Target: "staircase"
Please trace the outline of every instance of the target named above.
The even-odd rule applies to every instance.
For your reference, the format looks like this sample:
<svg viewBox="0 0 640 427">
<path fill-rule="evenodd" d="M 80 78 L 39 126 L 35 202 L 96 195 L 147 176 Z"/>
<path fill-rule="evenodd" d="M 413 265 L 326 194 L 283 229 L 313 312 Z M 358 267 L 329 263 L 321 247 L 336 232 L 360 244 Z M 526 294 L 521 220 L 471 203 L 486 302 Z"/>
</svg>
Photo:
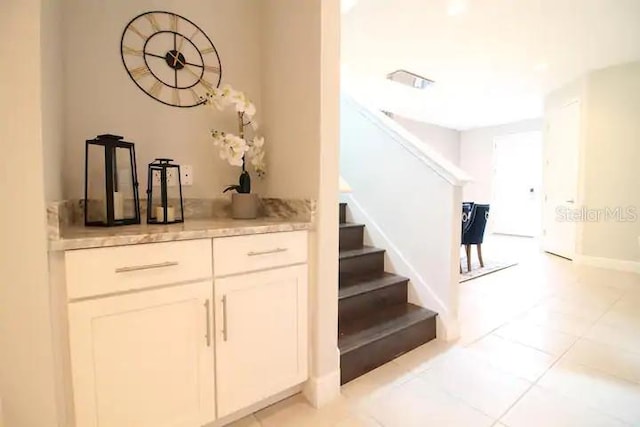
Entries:
<svg viewBox="0 0 640 427">
<path fill-rule="evenodd" d="M 348 382 L 435 338 L 436 334 L 436 313 L 407 302 L 408 278 L 390 273 L 384 271 L 384 250 L 372 247 L 363 246 L 364 224 L 346 223 L 346 203 L 340 203 L 339 266 L 339 336 L 338 340 L 341 362 L 341 385 Z"/>
</svg>

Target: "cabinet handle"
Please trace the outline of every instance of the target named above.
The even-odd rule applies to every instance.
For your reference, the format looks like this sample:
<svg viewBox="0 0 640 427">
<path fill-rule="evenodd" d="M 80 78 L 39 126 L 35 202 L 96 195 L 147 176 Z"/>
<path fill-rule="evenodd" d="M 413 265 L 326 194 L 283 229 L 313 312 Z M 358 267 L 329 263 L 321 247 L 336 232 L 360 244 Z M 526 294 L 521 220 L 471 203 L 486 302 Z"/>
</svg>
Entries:
<svg viewBox="0 0 640 427">
<path fill-rule="evenodd" d="M 211 346 L 211 340 L 210 319 L 210 301 L 211 300 L 207 299 L 204 305 L 206 312 L 206 336 L 205 334 L 207 348 Z"/>
<path fill-rule="evenodd" d="M 115 269 L 115 273 L 122 273 L 138 271 L 154 269 L 161 268 L 170 267 L 179 265 L 178 261 L 168 261 L 160 263 L 143 265 L 135 266 L 130 266 L 120 267 Z"/>
<path fill-rule="evenodd" d="M 227 299 L 226 295 L 222 297 L 222 302 L 223 328 L 222 326 L 223 341 L 227 342 L 228 338 L 227 317 Z"/>
<path fill-rule="evenodd" d="M 288 251 L 288 248 L 275 248 L 275 249 L 264 251 L 259 251 L 257 252 L 251 251 L 246 254 L 249 256 L 256 256 L 272 254 L 284 252 Z"/>
</svg>

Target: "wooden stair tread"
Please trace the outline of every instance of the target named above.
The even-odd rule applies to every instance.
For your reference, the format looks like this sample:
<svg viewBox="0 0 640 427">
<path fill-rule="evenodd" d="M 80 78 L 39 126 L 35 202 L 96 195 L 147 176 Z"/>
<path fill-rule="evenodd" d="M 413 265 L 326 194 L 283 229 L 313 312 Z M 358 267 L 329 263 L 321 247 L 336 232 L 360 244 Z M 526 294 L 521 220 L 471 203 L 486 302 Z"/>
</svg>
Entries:
<svg viewBox="0 0 640 427">
<path fill-rule="evenodd" d="M 339 259 L 341 260 L 346 259 L 353 258 L 370 254 L 385 252 L 385 250 L 379 248 L 368 246 L 364 246 L 361 248 L 345 250 L 341 250 L 339 253 Z"/>
<path fill-rule="evenodd" d="M 408 278 L 384 271 L 385 259 L 385 249 L 363 245 L 365 237 L 366 225 L 347 221 L 347 204 L 339 203 L 339 263 L 338 344 L 340 351 L 340 383 L 344 384 L 362 375 L 427 342 L 436 338 L 436 312 L 408 303 Z"/>
<path fill-rule="evenodd" d="M 408 303 L 386 308 L 375 312 L 368 316 L 350 321 L 345 325 L 341 323 L 340 327 L 338 343 L 341 355 L 354 350 L 391 335 L 427 319 L 437 316 L 436 312 Z"/>
<path fill-rule="evenodd" d="M 409 280 L 408 278 L 391 273 L 386 272 L 381 275 L 370 276 L 370 275 L 359 276 L 345 280 L 340 283 L 339 300 L 359 295 L 391 286 L 403 283 Z"/>
</svg>

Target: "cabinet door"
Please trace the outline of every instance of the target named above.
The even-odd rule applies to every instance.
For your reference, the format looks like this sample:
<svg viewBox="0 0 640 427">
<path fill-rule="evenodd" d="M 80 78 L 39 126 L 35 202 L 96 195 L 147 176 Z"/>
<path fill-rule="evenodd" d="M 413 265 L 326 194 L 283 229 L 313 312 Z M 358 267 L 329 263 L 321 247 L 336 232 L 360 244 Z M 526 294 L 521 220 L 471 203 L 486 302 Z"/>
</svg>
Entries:
<svg viewBox="0 0 640 427">
<path fill-rule="evenodd" d="M 69 323 L 74 401 L 77 427 L 197 427 L 215 419 L 213 327 L 212 282 L 206 281 L 192 284 L 77 302 L 69 304 Z"/>
<path fill-rule="evenodd" d="M 216 375 L 218 416 L 222 417 L 305 381 L 307 377 L 307 266 L 303 265 L 271 270 L 215 280 L 216 322 Z"/>
</svg>

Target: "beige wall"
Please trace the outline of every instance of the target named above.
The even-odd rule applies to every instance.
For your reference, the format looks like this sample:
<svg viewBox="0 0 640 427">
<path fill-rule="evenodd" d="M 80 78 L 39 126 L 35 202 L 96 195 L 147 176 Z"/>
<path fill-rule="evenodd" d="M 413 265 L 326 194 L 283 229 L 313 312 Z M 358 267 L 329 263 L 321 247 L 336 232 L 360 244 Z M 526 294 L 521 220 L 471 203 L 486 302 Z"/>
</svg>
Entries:
<svg viewBox="0 0 640 427">
<path fill-rule="evenodd" d="M 123 29 L 134 16 L 149 10 L 168 10 L 187 17 L 200 26 L 212 40 L 220 55 L 223 71 L 222 81 L 244 91 L 258 105 L 258 122 L 265 121 L 261 105 L 260 81 L 261 29 L 259 0 L 169 0 L 161 2 L 153 0 L 112 0 L 107 2 L 99 0 L 64 0 L 65 53 L 65 109 L 64 192 L 66 198 L 80 198 L 83 194 L 85 140 L 106 132 L 122 135 L 136 144 L 139 180 L 142 191 L 146 188 L 147 164 L 157 157 L 170 157 L 180 164 L 191 164 L 194 168 L 194 186 L 184 188 L 184 197 L 217 197 L 225 185 L 237 182 L 239 170 L 220 160 L 209 138 L 209 129 L 214 127 L 236 132 L 235 118 L 231 112 L 224 114 L 202 107 L 183 109 L 164 105 L 152 99 L 140 90 L 129 77 L 123 66 L 120 53 L 120 40 Z"/>
<path fill-rule="evenodd" d="M 396 115 L 392 118 L 434 150 L 439 153 L 456 166 L 460 165 L 460 132 L 454 129 L 447 128 L 423 122 L 413 120 Z"/>
<path fill-rule="evenodd" d="M 58 425 L 54 391 L 54 377 L 47 266 L 47 249 L 44 200 L 45 194 L 43 165 L 42 114 L 41 106 L 43 78 L 41 74 L 41 6 L 39 0 L 4 0 L 0 6 L 0 56 L 6 66 L 0 67 L 0 142 L 3 148 L 0 164 L 0 198 L 2 205 L 0 212 L 0 370 L 0 395 L 5 427 L 45 427 Z"/>
<path fill-rule="evenodd" d="M 307 1 L 287 0 L 271 0 L 262 3 L 263 28 L 262 51 L 262 78 L 264 117 L 264 133 L 268 141 L 272 141 L 269 150 L 269 177 L 267 183 L 268 193 L 273 196 L 284 197 L 317 197 L 318 188 L 320 121 L 320 14 L 320 2 L 316 0 Z"/>
<path fill-rule="evenodd" d="M 304 391 L 313 404 L 321 405 L 339 394 L 339 361 L 337 345 L 338 205 L 339 40 L 340 10 L 338 0 L 269 0 L 262 3 L 263 30 L 262 49 L 263 72 L 262 79 L 265 136 L 270 141 L 268 191 L 270 195 L 281 197 L 300 197 L 317 199 L 316 231 L 312 233 L 310 248 L 312 260 L 310 265 L 311 359 L 311 380 Z"/>
<path fill-rule="evenodd" d="M 638 167 L 640 163 L 640 62 L 613 67 L 591 73 L 588 78 L 586 88 L 586 125 L 584 164 L 584 204 L 591 209 L 636 207 L 636 214 L 640 214 L 640 197 Z M 640 261 L 640 250 L 638 246 L 638 239 L 640 235 L 640 221 L 637 217 L 635 221 L 621 222 L 611 220 L 585 223 L 583 228 L 581 254 L 588 256 L 634 261 Z"/>
<path fill-rule="evenodd" d="M 47 0 L 41 2 L 42 6 L 41 40 L 42 52 L 42 134 L 44 155 L 45 197 L 47 201 L 61 200 L 63 196 L 63 172 L 62 168 L 64 148 L 63 120 L 64 116 L 63 108 L 64 80 L 64 61 L 61 60 L 63 51 L 62 28 L 62 0 Z"/>
<path fill-rule="evenodd" d="M 640 153 L 640 62 L 635 62 L 592 72 L 548 95 L 545 100 L 545 110 L 549 111 L 576 99 L 581 100 L 581 119 L 578 188 L 578 198 L 580 205 L 589 209 L 624 208 L 636 208 L 636 214 L 640 214 L 640 191 L 636 189 Z M 637 270 L 640 257 L 638 242 L 640 234 L 640 217 L 633 221 L 604 220 L 596 222 L 585 222 L 578 224 L 576 247 L 579 261 L 596 265 Z"/>
</svg>

